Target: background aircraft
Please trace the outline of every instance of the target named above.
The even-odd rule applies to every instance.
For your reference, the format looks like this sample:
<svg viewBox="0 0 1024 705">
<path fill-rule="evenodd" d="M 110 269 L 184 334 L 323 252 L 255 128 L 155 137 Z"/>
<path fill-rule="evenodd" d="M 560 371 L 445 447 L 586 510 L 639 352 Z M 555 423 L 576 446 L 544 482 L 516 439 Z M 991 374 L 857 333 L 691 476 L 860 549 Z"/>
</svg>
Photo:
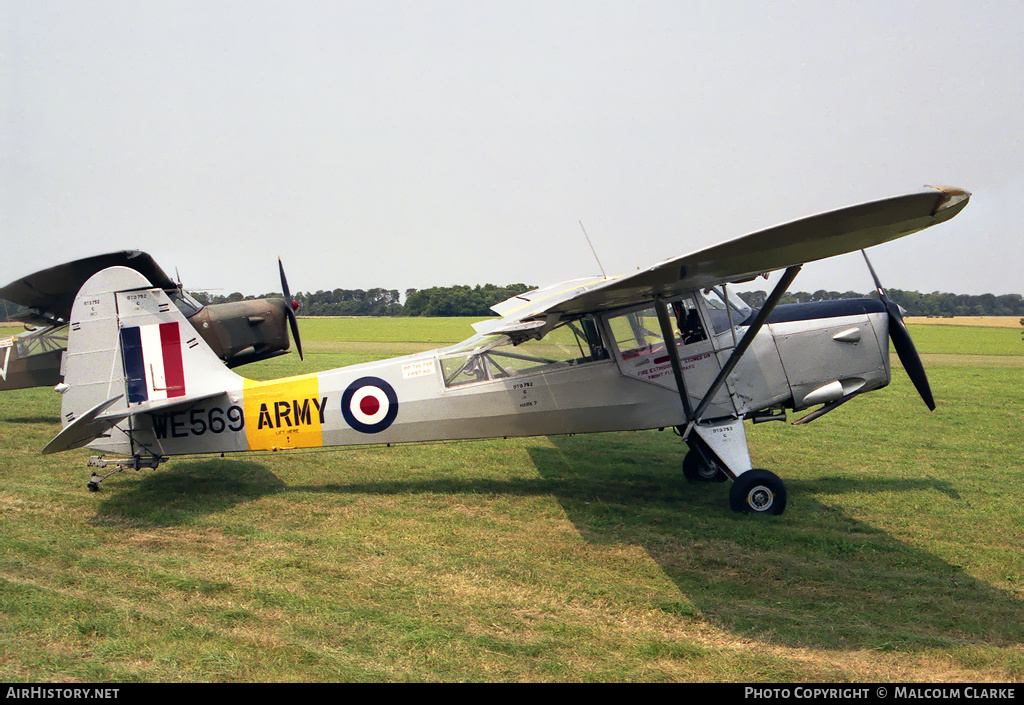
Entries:
<svg viewBox="0 0 1024 705">
<path fill-rule="evenodd" d="M 519 295 L 493 308 L 502 318 L 474 324 L 478 334 L 450 348 L 267 382 L 248 381 L 229 370 L 194 333 L 162 288 L 154 287 L 137 271 L 115 266 L 95 274 L 80 289 L 71 312 L 62 405 L 62 430 L 42 451 L 48 453 L 86 446 L 127 457 L 89 459 L 94 467 L 155 467 L 173 455 L 478 438 L 580 433 L 674 427 L 690 448 L 682 464 L 685 475 L 695 481 L 733 480 L 729 502 L 736 511 L 780 514 L 786 506 L 786 487 L 774 472 L 752 468 L 743 421 L 784 420 L 787 412 L 822 405 L 802 421 L 814 419 L 861 394 L 890 383 L 889 337 L 927 406 L 935 408 L 930 388 L 899 312 L 875 278 L 880 298 L 775 307 L 803 263 L 879 244 L 949 220 L 965 207 L 971 195 L 955 187 L 928 190 L 845 208 L 777 226 L 622 277 L 579 279 Z M 727 286 L 779 268 L 786 270 L 763 307 L 755 312 L 730 292 Z M 103 478 L 94 475 L 88 486 L 95 490 Z"/>
<path fill-rule="evenodd" d="M 29 330 L 12 338 L 0 339 L 0 390 L 56 385 L 61 382 L 61 358 L 67 346 L 68 322 L 76 295 L 83 284 L 96 273 L 111 266 L 124 266 L 139 272 L 153 285 L 164 290 L 170 300 L 218 357 L 231 368 L 284 354 L 289 350 L 288 326 L 290 325 L 300 358 L 302 354 L 295 313 L 296 304 L 292 301 L 283 269 L 279 266 L 284 297 L 205 305 L 199 303 L 170 278 L 148 254 L 138 251 L 120 251 L 77 260 L 40 271 L 17 280 L 0 289 L 0 298 L 28 309 L 10 318 L 24 323 Z"/>
</svg>

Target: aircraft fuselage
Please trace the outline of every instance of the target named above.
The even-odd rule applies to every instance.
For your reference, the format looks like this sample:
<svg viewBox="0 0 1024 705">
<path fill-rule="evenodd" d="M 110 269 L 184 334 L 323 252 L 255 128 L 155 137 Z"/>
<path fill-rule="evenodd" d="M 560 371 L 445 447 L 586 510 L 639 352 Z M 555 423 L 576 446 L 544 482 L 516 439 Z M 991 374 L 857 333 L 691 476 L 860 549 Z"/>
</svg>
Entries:
<svg viewBox="0 0 1024 705">
<path fill-rule="evenodd" d="M 517 345 L 502 336 L 479 336 L 449 348 L 268 382 L 255 382 L 236 375 L 234 388 L 183 407 L 135 415 L 112 430 L 110 437 L 93 442 L 89 447 L 120 454 L 172 455 L 614 431 L 679 426 L 687 422 L 662 336 L 654 324 L 653 308 L 642 306 L 591 316 L 567 326 L 563 337 L 551 330 L 539 341 L 526 340 Z M 758 335 L 702 418 L 745 418 L 769 410 L 800 409 L 887 385 L 889 376 L 886 316 L 871 299 L 823 306 L 814 304 L 780 307 Z M 696 407 L 747 327 L 739 319 L 728 323 L 700 297 L 692 297 L 676 309 L 674 335 L 691 408 Z M 168 387 L 166 380 L 149 379 L 152 393 Z M 683 312 L 698 329 L 684 331 Z M 129 407 L 148 401 L 128 398 Z"/>
</svg>

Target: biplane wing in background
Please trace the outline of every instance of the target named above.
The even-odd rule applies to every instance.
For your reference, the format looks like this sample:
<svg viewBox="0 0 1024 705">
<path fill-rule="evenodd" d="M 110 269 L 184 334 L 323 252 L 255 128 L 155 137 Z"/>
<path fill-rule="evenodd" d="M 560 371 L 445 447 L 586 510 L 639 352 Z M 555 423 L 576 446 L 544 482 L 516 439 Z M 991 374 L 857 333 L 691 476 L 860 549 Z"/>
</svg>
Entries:
<svg viewBox="0 0 1024 705">
<path fill-rule="evenodd" d="M 11 338 L 0 339 L 0 390 L 57 385 L 62 379 L 61 360 L 67 345 L 67 328 L 75 299 L 84 283 L 98 272 L 113 266 L 123 266 L 139 272 L 150 284 L 165 291 L 168 297 L 217 355 L 231 368 L 284 354 L 289 350 L 288 327 L 290 323 L 300 356 L 301 348 L 295 316 L 295 303 L 291 301 L 283 271 L 281 277 L 285 297 L 252 300 L 203 306 L 168 276 L 149 254 L 138 251 L 118 251 L 61 264 L 23 277 L 0 289 L 0 298 L 24 309 L 10 319 L 26 324 L 27 332 Z"/>
<path fill-rule="evenodd" d="M 955 188 L 930 188 L 924 191 L 838 210 L 767 229 L 621 277 L 576 280 L 522 294 L 494 307 L 502 318 L 476 324 L 477 335 L 446 349 L 266 382 L 249 382 L 223 366 L 159 287 L 153 287 L 142 273 L 117 266 L 100 271 L 83 285 L 71 312 L 60 432 L 43 451 L 56 452 L 84 445 L 123 457 L 89 459 L 93 467 L 155 467 L 174 455 L 479 438 L 675 428 L 689 449 L 682 461 L 683 475 L 694 481 L 733 481 L 728 498 L 736 511 L 778 515 L 786 507 L 786 489 L 778 475 L 752 467 L 743 421 L 785 420 L 787 411 L 819 407 L 796 423 L 817 418 L 860 394 L 885 387 L 890 381 L 888 336 L 929 407 L 935 406 L 924 371 L 896 308 L 875 278 L 880 298 L 777 306 L 803 263 L 873 246 L 949 220 L 967 205 L 970 194 Z M 785 270 L 763 307 L 754 311 L 727 287 L 774 270 Z M 103 478 L 94 475 L 88 486 L 95 490 Z"/>
</svg>

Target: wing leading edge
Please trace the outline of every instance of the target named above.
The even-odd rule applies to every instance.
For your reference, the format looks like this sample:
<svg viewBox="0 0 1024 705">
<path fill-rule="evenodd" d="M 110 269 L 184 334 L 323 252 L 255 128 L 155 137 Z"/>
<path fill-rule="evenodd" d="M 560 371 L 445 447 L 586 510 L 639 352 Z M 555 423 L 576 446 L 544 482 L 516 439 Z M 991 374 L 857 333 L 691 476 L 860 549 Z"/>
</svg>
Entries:
<svg viewBox="0 0 1024 705">
<path fill-rule="evenodd" d="M 866 248 L 897 239 L 951 219 L 967 205 L 971 194 L 956 187 L 928 187 L 922 191 L 857 205 L 803 218 L 746 235 L 712 247 L 659 263 L 644 271 L 627 276 L 575 280 L 537 290 L 510 299 L 492 308 L 496 313 L 514 321 L 558 315 L 563 316 L 606 310 L 720 284 L 747 280 L 761 274 Z"/>
</svg>

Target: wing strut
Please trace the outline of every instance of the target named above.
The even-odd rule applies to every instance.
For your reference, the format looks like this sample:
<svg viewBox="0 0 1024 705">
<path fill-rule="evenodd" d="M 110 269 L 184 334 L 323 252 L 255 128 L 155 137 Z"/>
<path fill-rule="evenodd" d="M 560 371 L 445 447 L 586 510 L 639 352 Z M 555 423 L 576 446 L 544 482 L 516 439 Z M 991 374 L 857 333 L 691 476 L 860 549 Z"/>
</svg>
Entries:
<svg viewBox="0 0 1024 705">
<path fill-rule="evenodd" d="M 682 404 L 685 416 L 688 422 L 692 421 L 694 417 L 690 405 L 682 372 L 678 349 L 675 343 L 675 336 L 672 326 L 667 303 L 660 296 L 656 301 L 655 307 L 671 364 L 677 388 Z"/>
<path fill-rule="evenodd" d="M 690 418 L 690 423 L 699 421 L 709 405 L 724 383 L 774 309 L 778 302 L 801 269 L 802 265 L 795 265 L 786 269 L 782 277 L 774 289 L 723 367 L 713 383 Z"/>
</svg>

